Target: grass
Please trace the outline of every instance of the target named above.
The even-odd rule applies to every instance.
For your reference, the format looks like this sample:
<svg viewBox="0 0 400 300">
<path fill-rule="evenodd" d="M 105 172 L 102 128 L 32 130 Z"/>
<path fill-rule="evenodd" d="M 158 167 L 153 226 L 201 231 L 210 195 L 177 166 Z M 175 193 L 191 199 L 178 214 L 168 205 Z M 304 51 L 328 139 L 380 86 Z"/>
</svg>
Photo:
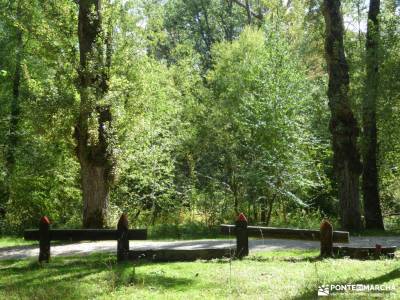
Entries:
<svg viewBox="0 0 400 300">
<path fill-rule="evenodd" d="M 400 231 L 397 229 L 392 229 L 390 230 L 384 230 L 386 231 L 378 230 L 365 230 L 359 233 L 355 233 L 351 235 L 353 236 L 369 237 L 382 236 L 398 236 L 400 233 Z"/>
<path fill-rule="evenodd" d="M 180 263 L 149 263 L 145 262 L 117 264 L 113 255 L 103 254 L 95 254 L 85 257 L 56 257 L 48 264 L 39 265 L 35 259 L 6 261 L 0 261 L 0 299 L 312 299 L 316 298 L 318 286 L 322 284 L 342 284 L 351 283 L 396 285 L 398 292 L 375 295 L 388 299 L 400 299 L 400 262 L 398 258 L 391 260 L 364 261 L 345 259 L 335 259 L 318 260 L 316 251 L 295 250 L 258 253 L 240 261 L 216 260 L 207 262 L 203 261 Z M 356 299 L 370 299 L 373 295 L 337 294 L 339 298 Z"/>
<path fill-rule="evenodd" d="M 30 245 L 37 244 L 37 242 L 33 241 L 25 241 L 22 237 L 10 236 L 0 236 L 0 249 L 3 248 L 17 246 Z"/>
</svg>

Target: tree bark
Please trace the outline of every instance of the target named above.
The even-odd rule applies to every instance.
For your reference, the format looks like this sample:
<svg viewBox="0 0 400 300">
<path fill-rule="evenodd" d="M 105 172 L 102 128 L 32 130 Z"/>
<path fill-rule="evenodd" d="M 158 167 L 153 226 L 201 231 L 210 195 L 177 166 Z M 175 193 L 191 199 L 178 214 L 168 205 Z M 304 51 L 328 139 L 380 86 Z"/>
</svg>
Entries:
<svg viewBox="0 0 400 300">
<path fill-rule="evenodd" d="M 268 210 L 268 214 L 267 214 L 265 222 L 265 226 L 268 226 L 270 222 L 271 218 L 272 211 L 273 207 L 273 202 L 274 204 L 277 195 L 275 192 L 273 196 L 270 200 L 268 204 L 269 204 Z"/>
<path fill-rule="evenodd" d="M 233 41 L 234 35 L 234 27 L 232 22 L 233 16 L 233 0 L 228 0 L 227 3 L 227 14 L 229 18 L 229 22 L 225 22 L 225 21 L 222 17 L 222 22 L 225 23 L 225 39 L 230 42 Z"/>
<path fill-rule="evenodd" d="M 252 24 L 252 20 L 251 7 L 249 1 L 250 0 L 245 0 L 246 11 L 247 15 L 247 19 L 248 25 L 251 25 Z"/>
<path fill-rule="evenodd" d="M 241 0 L 232 0 L 234 3 L 241 7 L 245 9 L 247 14 L 248 20 L 249 23 L 249 13 L 250 15 L 250 23 L 248 24 L 251 24 L 251 20 L 253 17 L 258 19 L 258 20 L 262 22 L 264 18 L 264 16 L 262 12 L 262 8 L 260 6 L 260 13 L 258 14 L 251 10 L 250 4 L 249 4 L 248 0 L 245 1 L 245 3 L 242 3 Z"/>
<path fill-rule="evenodd" d="M 376 112 L 379 82 L 379 38 L 380 34 L 378 17 L 380 9 L 380 0 L 370 0 L 370 4 L 368 16 L 367 34 L 366 41 L 366 73 L 365 94 L 362 107 L 363 123 L 363 145 L 362 149 L 363 163 L 362 186 L 365 217 L 365 224 L 367 229 L 384 229 L 382 214 L 380 204 L 378 176 L 377 155 L 377 135 Z"/>
<path fill-rule="evenodd" d="M 113 171 L 115 163 L 110 143 L 112 136 L 112 119 L 110 106 L 98 104 L 108 91 L 108 66 L 104 59 L 105 38 L 103 34 L 101 12 L 101 0 L 79 0 L 79 9 L 78 30 L 80 54 L 79 86 L 80 98 L 80 111 L 74 135 L 77 143 L 76 151 L 81 168 L 81 180 L 83 200 L 83 227 L 88 228 L 100 228 L 106 226 L 106 216 L 110 187 L 113 181 Z M 96 128 L 91 128 L 94 119 L 97 123 Z"/>
<path fill-rule="evenodd" d="M 356 120 L 352 111 L 348 95 L 349 87 L 349 81 L 348 66 L 344 52 L 343 37 L 343 21 L 340 9 L 340 0 L 324 0 L 324 4 L 323 11 L 326 25 L 325 52 L 329 76 L 328 94 L 330 111 L 331 111 L 330 130 L 332 137 L 333 155 L 334 160 L 333 164 L 338 188 L 338 194 L 340 206 L 340 215 L 341 225 L 344 229 L 352 231 L 362 229 L 360 208 L 359 191 L 359 178 L 362 168 L 357 147 L 357 139 L 359 132 Z"/>
</svg>

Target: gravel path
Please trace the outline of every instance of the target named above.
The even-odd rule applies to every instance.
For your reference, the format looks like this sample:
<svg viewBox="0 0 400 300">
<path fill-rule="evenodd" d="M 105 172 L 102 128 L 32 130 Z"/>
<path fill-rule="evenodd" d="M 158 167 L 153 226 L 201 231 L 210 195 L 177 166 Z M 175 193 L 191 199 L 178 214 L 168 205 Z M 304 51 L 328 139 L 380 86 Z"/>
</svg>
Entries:
<svg viewBox="0 0 400 300">
<path fill-rule="evenodd" d="M 235 240 L 196 240 L 174 241 L 130 241 L 130 248 L 135 250 L 154 249 L 193 249 L 216 248 L 231 247 L 235 245 Z M 87 255 L 93 252 L 116 252 L 116 241 L 103 241 L 99 242 L 86 242 L 63 244 L 55 245 L 51 247 L 51 256 L 57 256 L 82 255 Z M 263 239 L 261 240 L 249 240 L 249 246 L 251 251 L 266 251 L 292 249 L 319 249 L 319 242 L 276 239 Z M 343 244 L 351 246 L 374 246 L 378 244 L 385 246 L 396 246 L 400 249 L 400 236 L 387 236 L 385 237 L 350 237 L 350 244 Z M 38 246 L 18 246 L 16 247 L 0 248 L 0 260 L 11 259 L 29 258 L 38 256 Z"/>
</svg>

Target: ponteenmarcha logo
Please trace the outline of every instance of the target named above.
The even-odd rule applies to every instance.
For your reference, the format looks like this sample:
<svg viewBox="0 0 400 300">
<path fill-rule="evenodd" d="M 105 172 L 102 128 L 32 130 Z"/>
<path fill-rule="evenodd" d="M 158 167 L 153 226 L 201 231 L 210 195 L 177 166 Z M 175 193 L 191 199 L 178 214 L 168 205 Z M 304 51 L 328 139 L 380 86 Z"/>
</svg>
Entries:
<svg viewBox="0 0 400 300">
<path fill-rule="evenodd" d="M 328 285 L 321 285 L 323 286 L 319 286 L 318 289 L 318 296 L 329 296 L 330 290 Z"/>
<path fill-rule="evenodd" d="M 388 293 L 393 292 L 397 289 L 394 285 L 382 284 L 336 284 L 332 285 L 322 285 L 318 287 L 317 296 L 328 296 L 332 293 L 342 293 L 350 292 L 373 293 Z"/>
</svg>

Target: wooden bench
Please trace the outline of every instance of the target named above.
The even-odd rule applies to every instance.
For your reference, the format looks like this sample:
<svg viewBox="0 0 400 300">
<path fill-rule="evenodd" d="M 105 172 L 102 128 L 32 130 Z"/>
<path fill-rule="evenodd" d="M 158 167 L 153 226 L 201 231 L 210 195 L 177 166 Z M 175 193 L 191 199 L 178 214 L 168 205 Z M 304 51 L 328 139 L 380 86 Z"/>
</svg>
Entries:
<svg viewBox="0 0 400 300">
<path fill-rule="evenodd" d="M 24 235 L 24 240 L 38 240 L 40 249 L 39 256 L 39 263 L 44 261 L 49 262 L 50 258 L 50 241 L 92 241 L 113 240 L 117 240 L 117 261 L 124 261 L 129 259 L 129 240 L 147 240 L 147 229 L 129 229 L 127 217 L 124 213 L 118 223 L 116 230 L 112 229 L 50 229 L 50 220 L 45 216 L 40 219 L 39 229 L 33 229 L 25 230 Z"/>
<path fill-rule="evenodd" d="M 321 229 L 319 230 L 298 229 L 266 227 L 256 226 L 248 226 L 246 217 L 242 214 L 240 214 L 235 224 L 236 225 L 228 225 L 224 224 L 220 226 L 221 233 L 229 235 L 232 234 L 236 236 L 236 256 L 240 258 L 249 255 L 248 238 L 251 237 L 263 238 L 284 239 L 304 240 L 315 241 L 320 241 L 321 249 L 320 255 L 323 257 L 332 257 L 334 254 L 333 247 L 333 243 L 349 243 L 349 232 L 343 231 L 333 231 L 332 225 L 326 221 L 321 222 Z"/>
</svg>

